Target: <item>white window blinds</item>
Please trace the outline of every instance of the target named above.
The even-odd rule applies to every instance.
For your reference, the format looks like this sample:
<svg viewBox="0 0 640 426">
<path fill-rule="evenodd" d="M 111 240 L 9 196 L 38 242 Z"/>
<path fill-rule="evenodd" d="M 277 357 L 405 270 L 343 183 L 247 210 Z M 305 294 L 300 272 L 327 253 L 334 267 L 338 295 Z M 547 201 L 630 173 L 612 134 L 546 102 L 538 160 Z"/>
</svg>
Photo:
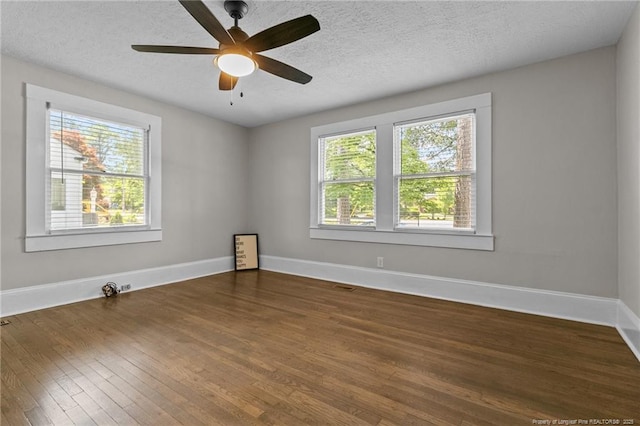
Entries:
<svg viewBox="0 0 640 426">
<path fill-rule="evenodd" d="M 320 212 L 321 223 L 325 225 L 346 225 L 373 226 L 375 222 L 375 201 L 376 149 L 376 135 L 375 130 L 369 130 L 321 138 L 320 145 L 322 162 L 320 184 L 321 201 Z"/>
<path fill-rule="evenodd" d="M 148 170 L 146 157 L 148 149 L 147 129 L 97 118 L 49 106 L 48 111 L 48 135 L 49 139 L 48 162 L 48 189 L 47 193 L 48 229 L 52 231 L 121 226 L 143 226 L 148 224 L 147 201 Z"/>
<path fill-rule="evenodd" d="M 395 125 L 396 169 L 396 177 L 397 211 L 396 226 L 406 228 L 437 229 L 458 229 L 473 230 L 475 226 L 476 185 L 475 178 L 475 128 L 475 114 L 471 112 Z"/>
</svg>

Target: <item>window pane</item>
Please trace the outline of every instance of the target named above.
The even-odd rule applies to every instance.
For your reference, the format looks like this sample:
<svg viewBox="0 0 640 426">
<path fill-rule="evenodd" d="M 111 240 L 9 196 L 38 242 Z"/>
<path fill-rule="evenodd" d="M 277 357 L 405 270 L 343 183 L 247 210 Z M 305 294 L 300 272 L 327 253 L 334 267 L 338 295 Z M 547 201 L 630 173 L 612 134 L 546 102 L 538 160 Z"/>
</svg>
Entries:
<svg viewBox="0 0 640 426">
<path fill-rule="evenodd" d="M 52 109 L 49 112 L 49 161 L 51 177 L 50 200 L 50 229 L 57 230 L 146 224 L 145 207 L 145 133 L 143 129 L 63 111 Z"/>
<path fill-rule="evenodd" d="M 324 180 L 334 180 L 360 178 L 364 177 L 369 178 L 375 176 L 376 159 L 375 154 L 375 130 L 362 132 L 321 139 L 324 153 L 324 169 L 323 174 Z"/>
<path fill-rule="evenodd" d="M 97 207 L 97 212 L 103 214 L 108 213 L 109 225 L 140 225 L 145 224 L 145 183 L 143 178 L 122 177 L 103 177 L 97 176 L 100 180 L 101 193 L 96 186 L 96 202 L 101 207 Z M 84 192 L 84 196 L 85 210 L 91 207 L 91 196 L 87 197 L 90 193 L 91 189 L 86 186 Z"/>
<path fill-rule="evenodd" d="M 145 135 L 143 129 L 88 117 L 72 113 L 52 109 L 49 114 L 50 120 L 50 167 L 111 173 L 139 175 L 144 175 L 144 143 Z"/>
<path fill-rule="evenodd" d="M 396 136 L 401 143 L 401 151 L 400 155 L 401 161 L 400 168 L 401 174 L 406 175 L 463 171 L 470 171 L 474 169 L 473 150 L 473 113 L 464 115 L 396 126 Z"/>
<path fill-rule="evenodd" d="M 62 211 L 53 209 L 54 204 L 54 193 L 52 188 L 51 230 L 55 230 L 84 228 L 91 227 L 107 227 L 133 225 L 142 225 L 146 224 L 145 207 L 144 178 L 130 177 L 113 177 L 69 172 L 64 174 L 65 202 L 65 207 Z M 56 180 L 62 180 L 60 173 L 55 172 L 56 177 L 52 177 L 52 183 Z"/>
<path fill-rule="evenodd" d="M 64 183 L 62 178 L 58 177 L 53 177 L 51 180 L 51 210 L 65 210 L 66 206 L 66 187 Z"/>
<path fill-rule="evenodd" d="M 373 182 L 357 182 L 353 183 L 326 183 L 323 185 L 322 198 L 322 223 L 334 225 L 353 225 L 372 226 L 375 224 L 374 213 L 374 187 Z"/>
<path fill-rule="evenodd" d="M 398 226 L 403 227 L 451 229 L 455 228 L 474 229 L 475 213 L 474 209 L 475 203 L 475 185 L 471 175 L 424 178 L 401 178 L 399 184 L 399 213 Z"/>
</svg>

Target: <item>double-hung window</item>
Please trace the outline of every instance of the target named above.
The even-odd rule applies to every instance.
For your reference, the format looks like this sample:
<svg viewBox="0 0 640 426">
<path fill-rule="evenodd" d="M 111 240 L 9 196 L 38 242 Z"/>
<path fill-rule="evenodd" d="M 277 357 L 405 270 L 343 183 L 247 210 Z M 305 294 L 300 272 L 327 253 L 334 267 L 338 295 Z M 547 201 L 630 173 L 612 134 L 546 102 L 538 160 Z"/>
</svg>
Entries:
<svg viewBox="0 0 640 426">
<path fill-rule="evenodd" d="M 320 138 L 321 162 L 321 178 L 319 183 L 321 198 L 321 207 L 320 222 L 325 225 L 356 226 L 373 226 L 375 222 L 374 206 L 376 163 L 376 151 L 375 130 L 361 131 L 324 137 Z"/>
<path fill-rule="evenodd" d="M 397 227 L 430 230 L 460 230 L 473 231 L 475 227 L 475 161 L 474 156 L 475 112 L 462 113 L 412 122 L 397 124 L 394 129 L 395 166 L 396 170 L 394 183 L 394 187 L 397 198 L 395 217 Z"/>
<path fill-rule="evenodd" d="M 488 250 L 494 249 L 491 222 L 491 94 L 483 94 L 395 112 L 311 128 L 311 195 L 310 238 Z"/>
<path fill-rule="evenodd" d="M 160 118 L 151 115 L 27 84 L 27 218 L 26 251 L 35 251 L 152 241 L 161 240 L 160 213 Z"/>
</svg>

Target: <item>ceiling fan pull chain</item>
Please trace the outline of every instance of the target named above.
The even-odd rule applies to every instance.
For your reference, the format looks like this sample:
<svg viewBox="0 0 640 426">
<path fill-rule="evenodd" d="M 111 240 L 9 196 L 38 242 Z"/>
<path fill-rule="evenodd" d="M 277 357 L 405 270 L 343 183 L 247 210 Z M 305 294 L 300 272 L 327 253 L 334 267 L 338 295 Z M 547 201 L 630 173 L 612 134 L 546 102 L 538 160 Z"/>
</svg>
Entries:
<svg viewBox="0 0 640 426">
<path fill-rule="evenodd" d="M 233 96 L 236 89 L 237 87 L 240 91 L 240 98 L 243 98 L 244 94 L 241 88 L 241 84 L 242 84 L 240 80 L 238 80 L 238 84 L 233 88 L 230 91 L 230 105 L 233 106 L 234 104 L 234 96 Z"/>
</svg>

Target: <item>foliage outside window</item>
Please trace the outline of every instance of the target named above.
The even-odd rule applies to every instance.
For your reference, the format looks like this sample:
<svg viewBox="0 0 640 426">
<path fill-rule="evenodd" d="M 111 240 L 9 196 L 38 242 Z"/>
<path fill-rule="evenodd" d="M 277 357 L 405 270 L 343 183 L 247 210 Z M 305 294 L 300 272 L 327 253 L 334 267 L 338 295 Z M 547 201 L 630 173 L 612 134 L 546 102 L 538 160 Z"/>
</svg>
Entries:
<svg viewBox="0 0 640 426">
<path fill-rule="evenodd" d="M 396 155 L 399 161 L 399 168 L 395 182 L 398 201 L 396 226 L 411 228 L 452 229 L 473 230 L 475 226 L 475 161 L 473 157 L 474 147 L 474 113 L 460 115 L 428 120 L 395 126 Z"/>
<path fill-rule="evenodd" d="M 27 196 L 25 248 L 27 252 L 155 241 L 162 240 L 161 219 L 161 118 L 149 114 L 33 85 L 26 83 L 27 118 L 26 141 L 26 192 Z"/>
<path fill-rule="evenodd" d="M 375 221 L 374 201 L 376 164 L 375 143 L 375 131 L 367 131 L 322 138 L 321 143 L 323 158 L 323 177 L 321 181 L 322 205 L 322 223 L 333 225 L 373 225 Z"/>
<path fill-rule="evenodd" d="M 311 128 L 311 152 L 310 237 L 319 239 L 486 250 L 493 250 L 492 213 L 491 93 L 486 93 Z"/>
<path fill-rule="evenodd" d="M 51 190 L 50 230 L 60 230 L 93 227 L 101 227 L 135 225 L 146 225 L 147 221 L 145 213 L 145 190 L 147 178 L 145 173 L 146 129 L 117 123 L 65 111 L 49 108 L 49 131 L 50 141 L 49 158 Z M 60 203 L 55 188 L 60 185 L 65 188 L 65 205 L 64 212 L 59 212 L 56 206 Z"/>
</svg>

